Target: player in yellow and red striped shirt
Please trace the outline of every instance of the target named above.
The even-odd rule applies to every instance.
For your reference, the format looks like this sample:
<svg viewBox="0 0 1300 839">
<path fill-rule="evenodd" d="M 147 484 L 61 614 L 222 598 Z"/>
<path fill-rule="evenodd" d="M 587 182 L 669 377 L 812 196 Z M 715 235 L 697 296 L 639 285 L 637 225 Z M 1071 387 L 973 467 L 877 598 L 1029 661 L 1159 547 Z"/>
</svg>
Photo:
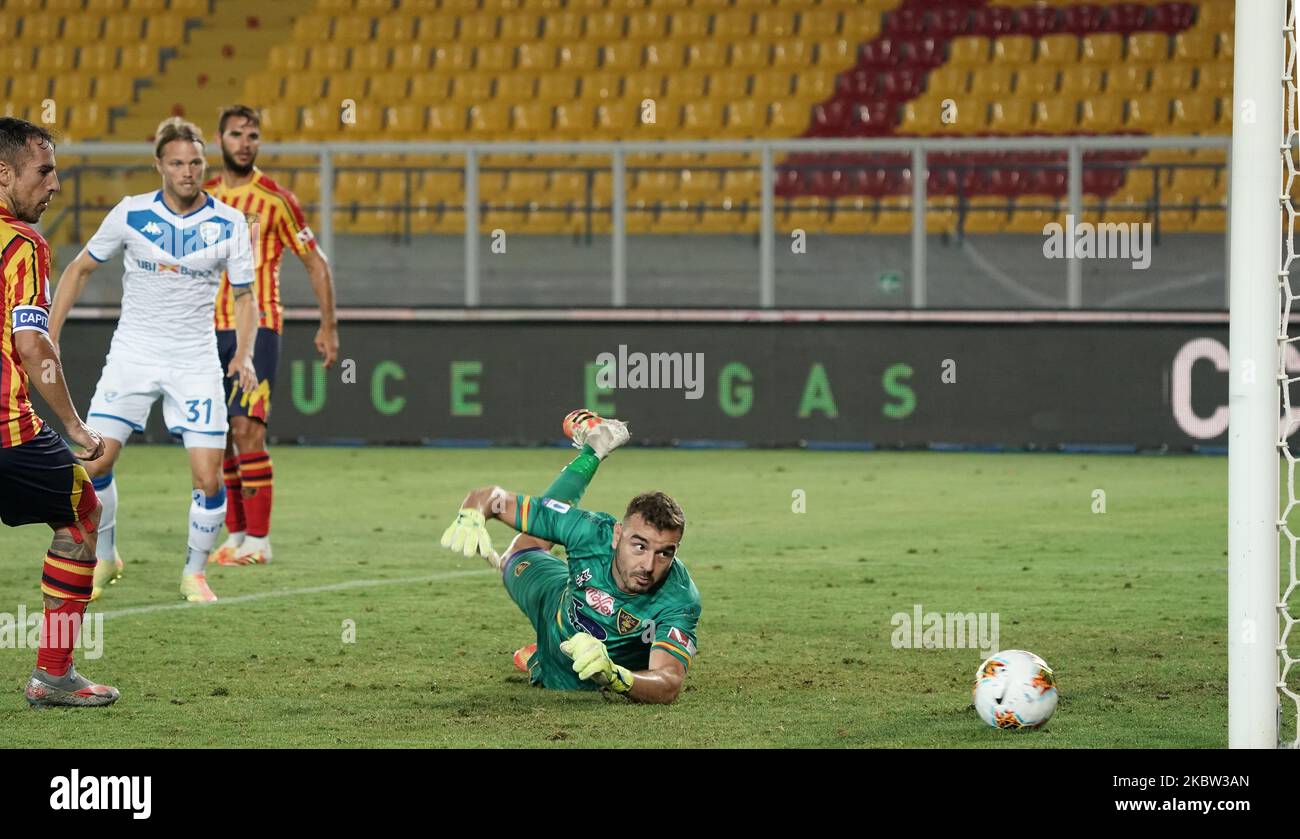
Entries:
<svg viewBox="0 0 1300 839">
<path fill-rule="evenodd" d="M 36 664 L 24 692 L 32 706 L 64 705 L 82 707 L 109 705 L 119 697 L 117 689 L 90 681 L 77 673 L 71 659 L 85 607 L 91 596 L 97 528 L 102 509 L 86 471 L 56 432 L 37 416 L 29 398 L 28 384 L 33 384 L 58 417 L 84 460 L 96 460 L 105 451 L 102 438 L 83 423 L 71 400 L 56 349 L 49 338 L 50 250 L 44 238 L 29 225 L 37 223 L 59 189 L 52 136 L 44 129 L 24 120 L 0 117 L 0 435 L 0 520 L 9 527 L 43 522 L 55 531 L 45 555 L 41 583 L 45 604 Z"/>
<path fill-rule="evenodd" d="M 255 167 L 260 144 L 260 119 L 256 110 L 238 104 L 222 110 L 218 127 L 224 165 L 222 173 L 204 186 L 214 197 L 246 214 L 255 249 L 255 292 L 261 314 L 253 360 L 260 385 L 249 394 L 227 385 L 227 407 L 231 425 L 223 471 L 228 495 L 227 519 L 228 539 L 212 557 L 221 565 L 244 565 L 269 562 L 272 556 L 269 534 L 273 492 L 273 474 L 265 437 L 280 348 L 283 314 L 279 285 L 280 264 L 286 248 L 293 251 L 305 265 L 322 314 L 314 344 L 329 369 L 337 359 L 338 341 L 333 282 L 329 265 L 319 248 L 296 196 Z M 216 303 L 216 325 L 219 349 L 223 365 L 234 348 L 233 298 L 230 285 L 223 276 Z"/>
</svg>

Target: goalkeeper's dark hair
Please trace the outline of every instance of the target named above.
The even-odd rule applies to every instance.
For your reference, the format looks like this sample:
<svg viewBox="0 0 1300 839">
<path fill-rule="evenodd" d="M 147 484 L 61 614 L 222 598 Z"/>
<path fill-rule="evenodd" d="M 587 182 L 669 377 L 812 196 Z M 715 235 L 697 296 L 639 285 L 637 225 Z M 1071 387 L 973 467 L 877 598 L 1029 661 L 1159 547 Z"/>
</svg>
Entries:
<svg viewBox="0 0 1300 839">
<path fill-rule="evenodd" d="M 21 165 L 30 152 L 29 143 L 36 139 L 37 146 L 43 148 L 47 146 L 53 149 L 55 144 L 53 136 L 47 129 L 23 119 L 11 117 L 0 117 L 0 160 L 8 164 L 17 171 L 21 170 Z"/>
<path fill-rule="evenodd" d="M 640 514 L 647 524 L 662 532 L 677 530 L 684 534 L 686 520 L 682 510 L 675 500 L 662 491 L 653 491 L 640 494 L 631 500 L 625 512 L 625 519 L 635 514 Z"/>
<path fill-rule="evenodd" d="M 229 119 L 236 117 L 240 117 L 246 120 L 253 126 L 260 128 L 261 124 L 261 117 L 257 110 L 249 106 L 240 104 L 236 104 L 225 107 L 220 113 L 218 127 L 218 135 L 223 135 Z"/>
</svg>

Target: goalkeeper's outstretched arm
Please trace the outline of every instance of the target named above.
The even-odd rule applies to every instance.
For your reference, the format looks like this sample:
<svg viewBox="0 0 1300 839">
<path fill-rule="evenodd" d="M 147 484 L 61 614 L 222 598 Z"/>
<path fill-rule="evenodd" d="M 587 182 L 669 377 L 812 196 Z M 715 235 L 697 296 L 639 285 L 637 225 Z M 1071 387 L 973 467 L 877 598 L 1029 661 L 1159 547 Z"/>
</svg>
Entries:
<svg viewBox="0 0 1300 839">
<path fill-rule="evenodd" d="M 482 555 L 494 567 L 499 567 L 500 558 L 496 555 L 486 529 L 486 520 L 494 518 L 501 521 L 513 529 L 517 529 L 518 495 L 497 485 L 471 490 L 464 500 L 456 519 L 443 534 L 441 541 L 442 546 L 461 553 L 468 557 Z M 552 543 L 535 536 L 526 536 L 521 533 L 507 554 L 525 547 L 535 547 L 548 551 Z M 529 539 L 530 545 L 519 545 L 521 539 Z"/>
</svg>

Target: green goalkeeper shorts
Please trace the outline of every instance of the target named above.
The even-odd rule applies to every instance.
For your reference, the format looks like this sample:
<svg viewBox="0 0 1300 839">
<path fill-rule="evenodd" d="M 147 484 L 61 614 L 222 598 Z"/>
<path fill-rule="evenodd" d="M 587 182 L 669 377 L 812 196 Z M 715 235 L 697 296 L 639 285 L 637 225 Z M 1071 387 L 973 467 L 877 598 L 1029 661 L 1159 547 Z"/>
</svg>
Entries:
<svg viewBox="0 0 1300 839">
<path fill-rule="evenodd" d="M 566 562 L 538 548 L 516 552 L 507 559 L 502 569 L 504 584 L 510 596 L 531 623 L 536 634 L 537 649 L 528 662 L 531 683 L 555 690 L 595 690 L 597 686 L 588 681 L 581 681 L 572 670 L 572 660 L 558 648 L 564 638 L 559 621 L 568 582 L 568 567 Z"/>
</svg>

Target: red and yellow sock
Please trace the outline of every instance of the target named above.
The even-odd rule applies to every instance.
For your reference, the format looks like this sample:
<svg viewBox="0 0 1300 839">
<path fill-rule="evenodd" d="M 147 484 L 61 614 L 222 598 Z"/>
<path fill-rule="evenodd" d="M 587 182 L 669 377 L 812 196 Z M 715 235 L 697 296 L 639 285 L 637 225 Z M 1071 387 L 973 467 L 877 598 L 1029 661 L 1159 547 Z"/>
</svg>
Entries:
<svg viewBox="0 0 1300 839">
<path fill-rule="evenodd" d="M 88 560 L 71 559 L 47 552 L 43 568 L 41 588 L 43 594 L 61 600 L 60 605 L 54 609 L 44 609 L 36 666 L 55 676 L 62 676 L 72 664 L 72 655 L 84 610 L 92 592 L 95 561 L 93 556 Z"/>
<path fill-rule="evenodd" d="M 223 476 L 227 494 L 226 526 L 229 533 L 241 533 L 246 531 L 245 513 L 242 501 L 242 486 L 240 470 L 240 462 L 238 457 L 231 457 L 223 460 Z"/>
<path fill-rule="evenodd" d="M 273 475 L 272 464 L 269 454 L 265 451 L 261 451 L 239 455 L 239 471 L 243 494 L 242 501 L 247 536 L 265 538 L 269 532 L 273 498 Z"/>
</svg>

